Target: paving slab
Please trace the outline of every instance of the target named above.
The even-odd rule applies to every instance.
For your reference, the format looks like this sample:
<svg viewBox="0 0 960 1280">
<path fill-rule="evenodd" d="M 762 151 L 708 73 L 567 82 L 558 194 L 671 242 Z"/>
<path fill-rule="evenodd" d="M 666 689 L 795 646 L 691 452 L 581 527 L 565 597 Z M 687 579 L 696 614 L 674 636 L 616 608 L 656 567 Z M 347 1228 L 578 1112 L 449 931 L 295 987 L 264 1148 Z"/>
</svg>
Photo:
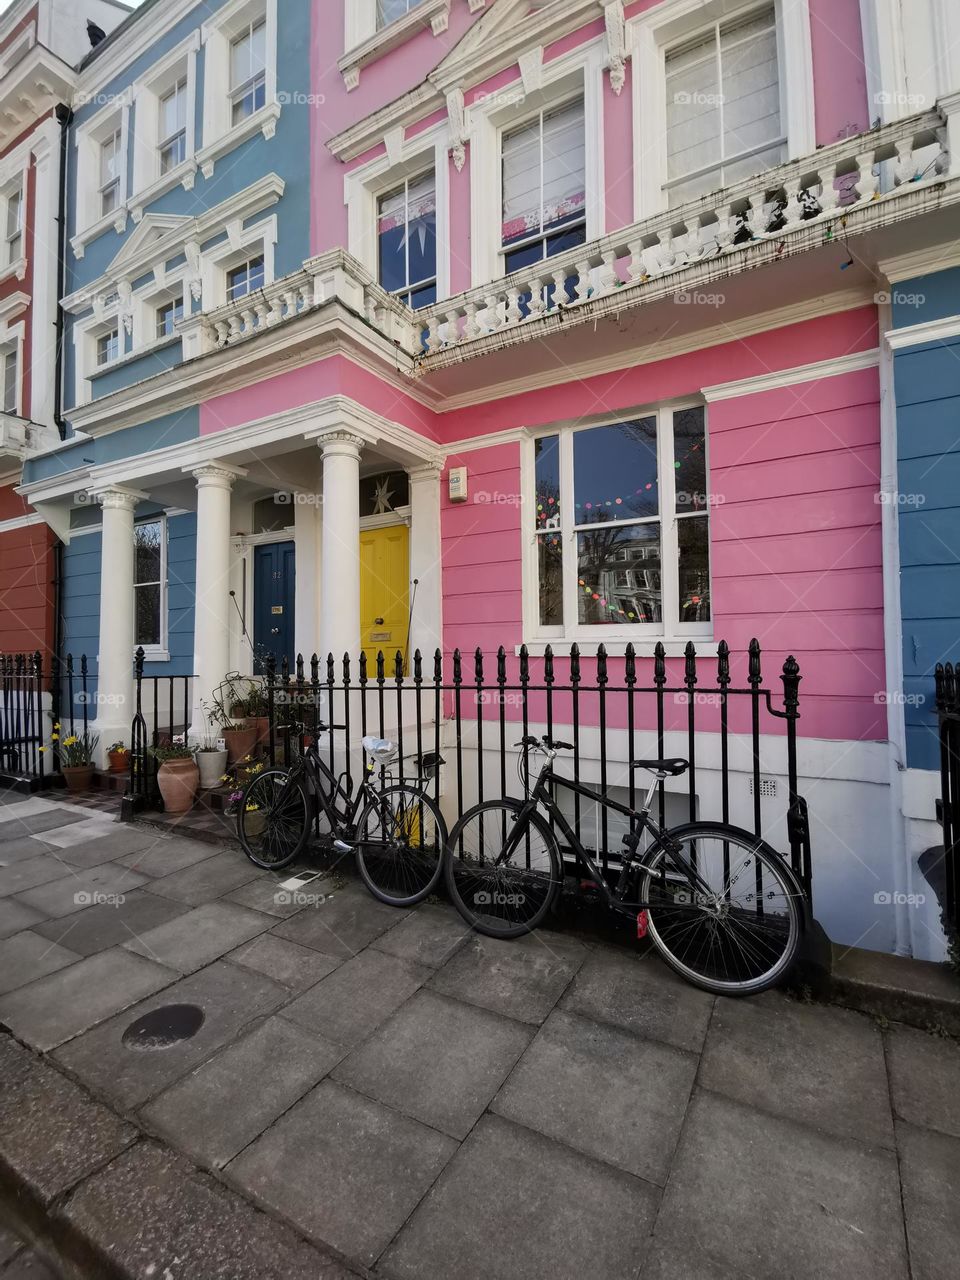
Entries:
<svg viewBox="0 0 960 1280">
<path fill-rule="evenodd" d="M 34 932 L 59 943 L 84 956 L 92 955 L 128 941 L 189 911 L 186 905 L 148 893 L 140 889 L 124 895 L 122 901 L 102 903 L 34 926 Z"/>
<path fill-rule="evenodd" d="M 224 895 L 260 874 L 256 867 L 239 851 L 229 850 L 215 854 L 211 857 L 156 880 L 150 886 L 151 892 L 193 905 L 199 905 Z"/>
<path fill-rule="evenodd" d="M 696 1057 L 657 1042 L 640 1040 L 618 1029 L 557 1010 L 548 1019 L 492 1103 L 492 1111 L 661 1186 L 666 1179 L 696 1073 Z"/>
<path fill-rule="evenodd" d="M 140 1112 L 147 1125 L 203 1164 L 221 1168 L 264 1131 L 275 1119 L 295 1103 L 341 1059 L 345 1050 L 283 1019 L 274 1016 L 168 1089 Z"/>
<path fill-rule="evenodd" d="M 431 985 L 437 991 L 526 1022 L 540 1023 L 546 1018 L 589 954 L 587 947 L 576 939 L 546 931 L 539 931 L 519 939 L 506 941 L 475 934 L 432 978 Z"/>
<path fill-rule="evenodd" d="M 377 901 L 362 887 L 352 886 L 328 895 L 320 905 L 306 907 L 293 917 L 276 926 L 273 931 L 276 935 L 339 958 L 347 959 L 355 955 L 375 939 L 397 924 L 405 913 Z M 321 887 L 315 891 L 324 895 L 327 891 Z"/>
<path fill-rule="evenodd" d="M 422 989 L 371 1037 L 334 1070 L 332 1078 L 461 1140 L 467 1135 L 535 1034 L 532 1027 Z"/>
<path fill-rule="evenodd" d="M 29 835 L 23 835 L 17 838 L 8 838 L 0 844 L 0 867 L 11 866 L 17 863 L 30 860 L 45 854 L 60 856 L 60 850 L 55 850 L 53 846 L 47 843 L 43 842 L 41 838 Z"/>
<path fill-rule="evenodd" d="M 148 1142 L 141 1142 L 79 1188 L 65 1209 L 74 1225 L 114 1266 L 143 1280 L 320 1280 L 345 1280 L 356 1274 L 300 1239 L 295 1232 L 255 1209 L 241 1197 L 186 1161 Z"/>
<path fill-rule="evenodd" d="M 65 877 L 73 877 L 75 872 L 63 863 L 62 859 L 52 854 L 45 853 L 41 855 L 13 863 L 8 866 L 0 865 L 0 898 L 10 896 Z"/>
<path fill-rule="evenodd" d="M 746 1276 L 788 1276 L 795 1280 L 905 1280 L 908 1274 L 896 1157 L 892 1151 L 840 1138 L 750 1108 L 714 1094 L 698 1091 L 692 1102 L 655 1229 L 655 1244 L 669 1249 L 675 1241 Z"/>
<path fill-rule="evenodd" d="M 330 1081 L 323 1081 L 226 1168 L 232 1181 L 261 1203 L 279 1212 L 305 1234 L 366 1265 L 372 1265 L 400 1228 L 456 1149 L 454 1140 Z"/>
<path fill-rule="evenodd" d="M 304 991 L 315 985 L 340 965 L 342 961 L 269 934 L 263 934 L 229 954 L 228 958 L 231 962 L 255 970 L 296 991 Z"/>
<path fill-rule="evenodd" d="M 24 931 L 0 942 L 0 994 L 4 994 L 46 975 L 56 972 L 80 959 L 79 955 L 32 931 Z"/>
<path fill-rule="evenodd" d="M 642 956 L 619 950 L 597 949 L 585 961 L 561 1001 L 561 1006 L 565 1009 L 683 1049 L 698 1051 L 702 1049 L 715 998 L 674 975 L 652 952 Z"/>
<path fill-rule="evenodd" d="M 536 1133 L 491 1115 L 483 1118 L 383 1258 L 378 1270 L 393 1280 L 431 1280 L 455 1276 L 460 1280 L 615 1280 L 633 1280 L 644 1253 L 660 1194 L 646 1183 L 575 1152 Z"/>
<path fill-rule="evenodd" d="M 183 979 L 66 1045 L 55 1055 L 57 1061 L 120 1110 L 134 1110 L 236 1037 L 243 1027 L 272 1011 L 290 995 L 286 989 L 255 973 L 219 961 L 197 973 Z M 168 1047 L 152 1051 L 126 1047 L 122 1039 L 124 1031 L 137 1019 L 160 1007 L 188 1003 L 201 1008 L 205 1019 L 195 1035 Z"/>
<path fill-rule="evenodd" d="M 14 898 L 2 898 L 0 902 L 0 938 L 4 938 L 21 931 L 39 924 L 45 920 L 45 916 L 40 912 L 18 901 Z"/>
<path fill-rule="evenodd" d="M 898 1122 L 897 1130 L 904 1208 L 912 1271 L 916 1280 L 956 1280 L 960 1255 L 960 1213 L 957 1208 L 960 1189 L 960 1139 Z"/>
<path fill-rule="evenodd" d="M 290 869 L 285 869 L 282 873 L 265 875 L 261 874 L 227 895 L 227 900 L 281 919 L 285 919 L 295 915 L 304 908 L 298 901 L 291 901 L 289 893 L 280 890 L 280 883 L 295 873 Z M 322 888 L 317 891 L 323 892 Z"/>
<path fill-rule="evenodd" d="M 156 879 L 163 878 L 216 856 L 218 852 L 216 847 L 194 840 L 151 833 L 139 832 L 149 841 L 132 852 L 117 857 L 116 862 Z"/>
<path fill-rule="evenodd" d="M 90 815 L 85 811 L 57 805 L 46 811 L 25 816 L 18 814 L 12 817 L 7 821 L 0 823 L 0 860 L 2 860 L 3 845 L 6 841 L 56 830 L 88 820 Z"/>
<path fill-rule="evenodd" d="M 50 1050 L 173 982 L 178 975 L 162 966 L 118 948 L 82 960 L 61 971 L 39 979 L 0 998 L 0 1023 L 8 1027 L 19 1038 L 43 1051 Z"/>
<path fill-rule="evenodd" d="M 900 1025 L 884 1034 L 894 1112 L 910 1124 L 947 1133 L 954 1137 L 960 1137 L 960 1044 L 956 1041 L 935 1036 L 919 1030 Z"/>
<path fill-rule="evenodd" d="M 128 823 L 120 823 L 95 839 L 74 845 L 62 851 L 63 860 L 71 865 L 82 867 L 100 865 L 107 861 L 116 861 L 122 857 L 146 853 L 156 843 L 157 837 L 151 833 L 144 832 Z"/>
<path fill-rule="evenodd" d="M 13 1180 L 21 1192 L 25 1190 L 46 1204 L 124 1150 L 136 1137 L 135 1129 L 114 1115 L 109 1109 L 90 1099 L 86 1092 L 7 1035 L 0 1035 L 0 1153 L 0 1163 L 7 1183 Z"/>
<path fill-rule="evenodd" d="M 7 790 L 2 793 L 3 806 L 0 810 L 0 825 L 25 816 L 53 812 L 58 808 L 56 802 L 39 795 L 25 795 L 24 793 Z"/>
<path fill-rule="evenodd" d="M 57 1280 L 56 1273 L 50 1269 L 37 1253 L 31 1250 L 22 1252 L 15 1257 L 2 1272 L 3 1280 Z"/>
<path fill-rule="evenodd" d="M 116 817 L 95 811 L 87 811 L 83 821 L 65 824 L 35 837 L 54 848 L 64 857 L 75 848 L 82 847 L 88 848 L 91 842 L 105 839 L 119 827 L 119 821 Z"/>
<path fill-rule="evenodd" d="M 894 1133 L 881 1034 L 874 1023 L 860 1014 L 818 1005 L 806 1005 L 775 994 L 766 1003 L 718 998 L 702 1058 L 700 1085 L 745 1103 L 843 1136 L 894 1147 Z"/>
<path fill-rule="evenodd" d="M 71 868 L 68 875 L 52 882 L 18 893 L 18 900 L 42 912 L 50 918 L 60 918 L 92 906 L 115 906 L 126 894 L 149 883 L 147 878 L 126 868 L 109 863 L 102 866 L 86 869 Z"/>
<path fill-rule="evenodd" d="M 746 1273 L 738 1267 L 729 1267 L 711 1257 L 698 1244 L 685 1241 L 672 1240 L 669 1244 L 655 1241 L 649 1251 L 639 1274 L 639 1280 L 754 1280 L 760 1273 Z"/>
<path fill-rule="evenodd" d="M 284 1016 L 336 1043 L 350 1047 L 365 1039 L 427 980 L 433 971 L 370 949 L 343 963 L 331 974 L 283 1009 Z"/>
<path fill-rule="evenodd" d="M 262 913 L 228 903 L 214 901 L 193 909 L 126 942 L 124 947 L 184 973 L 192 973 L 270 927 L 272 919 Z"/>
<path fill-rule="evenodd" d="M 370 944 L 378 950 L 434 968 L 439 968 L 462 946 L 473 937 L 473 931 L 452 907 L 424 904 Z"/>
</svg>

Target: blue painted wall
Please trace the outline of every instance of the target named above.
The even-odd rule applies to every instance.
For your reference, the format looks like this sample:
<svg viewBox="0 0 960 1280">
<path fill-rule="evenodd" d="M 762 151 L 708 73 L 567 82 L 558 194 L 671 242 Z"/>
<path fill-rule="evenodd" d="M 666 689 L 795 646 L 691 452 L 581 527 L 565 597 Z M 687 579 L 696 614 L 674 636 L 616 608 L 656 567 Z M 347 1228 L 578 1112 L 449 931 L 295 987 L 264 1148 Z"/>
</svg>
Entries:
<svg viewBox="0 0 960 1280">
<path fill-rule="evenodd" d="M 897 415 L 899 512 L 905 713 L 909 767 L 939 769 L 939 755 L 933 674 L 936 662 L 960 662 L 960 337 L 903 348 L 895 353 L 894 368 Z M 891 301 L 896 329 L 956 315 L 960 309 L 960 270 L 955 269 L 897 284 Z"/>
</svg>

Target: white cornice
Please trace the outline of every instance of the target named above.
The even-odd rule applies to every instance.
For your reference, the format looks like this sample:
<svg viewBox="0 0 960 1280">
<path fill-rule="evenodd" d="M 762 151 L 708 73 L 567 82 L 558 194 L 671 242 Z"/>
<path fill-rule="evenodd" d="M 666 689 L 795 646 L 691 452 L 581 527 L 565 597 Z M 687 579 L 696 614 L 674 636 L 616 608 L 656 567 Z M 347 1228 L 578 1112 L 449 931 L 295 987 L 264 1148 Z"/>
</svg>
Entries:
<svg viewBox="0 0 960 1280">
<path fill-rule="evenodd" d="M 884 334 L 885 341 L 892 350 L 933 342 L 942 342 L 960 337 L 960 314 L 891 330 Z"/>
<path fill-rule="evenodd" d="M 46 116 L 58 103 L 71 101 L 76 78 L 74 70 L 44 46 L 37 44 L 0 79 L 0 150 L 34 121 Z"/>
<path fill-rule="evenodd" d="M 955 239 L 944 243 L 931 246 L 877 262 L 878 268 L 891 284 L 960 266 L 960 243 Z"/>
<path fill-rule="evenodd" d="M 708 403 L 730 399 L 736 399 L 802 383 L 820 380 L 879 366 L 880 350 L 873 348 L 868 350 L 753 377 L 702 388 L 702 395 Z"/>
</svg>

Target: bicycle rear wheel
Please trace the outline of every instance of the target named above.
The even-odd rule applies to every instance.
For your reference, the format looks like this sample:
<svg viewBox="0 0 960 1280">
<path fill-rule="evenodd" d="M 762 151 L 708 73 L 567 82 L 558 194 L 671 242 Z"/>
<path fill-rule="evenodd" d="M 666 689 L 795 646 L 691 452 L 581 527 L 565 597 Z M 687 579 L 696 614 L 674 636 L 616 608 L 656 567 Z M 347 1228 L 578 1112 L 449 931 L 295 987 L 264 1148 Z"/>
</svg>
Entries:
<svg viewBox="0 0 960 1280">
<path fill-rule="evenodd" d="M 751 833 L 720 823 L 697 823 L 672 830 L 649 852 L 641 882 L 641 900 L 648 905 L 648 932 L 664 960 L 688 981 L 710 992 L 734 996 L 755 994 L 781 981 L 795 961 L 803 923 L 803 892 L 786 863 L 775 850 Z M 695 868 L 695 881 L 686 868 Z M 670 853 L 667 841 L 677 849 Z"/>
<path fill-rule="evenodd" d="M 237 818 L 238 836 L 248 857 L 256 866 L 270 870 L 278 870 L 289 864 L 301 853 L 309 837 L 312 808 L 301 777 L 292 777 L 286 770 L 274 769 L 256 775 L 243 791 Z"/>
<path fill-rule="evenodd" d="M 562 885 L 563 873 L 559 850 L 550 828 L 538 813 L 531 813 L 521 825 L 518 821 L 523 805 L 520 801 L 492 800 L 475 806 L 464 815 L 451 832 L 444 861 L 447 889 L 460 914 L 475 930 L 493 937 L 516 938 L 536 928 L 548 913 Z"/>
<path fill-rule="evenodd" d="M 446 828 L 440 811 L 434 801 L 413 786 L 399 784 L 382 790 L 368 802 L 361 814 L 356 827 L 356 860 L 359 872 L 371 894 L 388 905 L 407 906 L 420 902 L 433 891 L 441 875 L 443 851 L 446 843 Z"/>
</svg>

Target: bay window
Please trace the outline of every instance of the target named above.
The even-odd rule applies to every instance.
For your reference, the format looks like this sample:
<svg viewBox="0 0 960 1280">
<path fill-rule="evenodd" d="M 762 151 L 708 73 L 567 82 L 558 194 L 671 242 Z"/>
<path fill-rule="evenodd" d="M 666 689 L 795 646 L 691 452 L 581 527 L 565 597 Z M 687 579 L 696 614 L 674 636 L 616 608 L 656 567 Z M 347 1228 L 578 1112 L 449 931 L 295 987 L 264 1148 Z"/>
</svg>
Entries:
<svg viewBox="0 0 960 1280">
<path fill-rule="evenodd" d="M 658 409 L 634 418 L 540 435 L 532 441 L 532 519 L 529 530 L 534 546 L 528 579 L 536 594 L 528 612 L 528 624 L 543 638 L 601 638 L 600 628 L 627 638 L 709 634 L 711 621 L 705 412 L 702 406 Z"/>
<path fill-rule="evenodd" d="M 379 280 L 384 289 L 398 296 L 414 310 L 437 301 L 437 206 L 435 173 L 431 172 L 416 179 L 404 181 L 401 187 L 379 198 L 377 231 Z"/>
<path fill-rule="evenodd" d="M 501 148 L 502 176 L 502 219 L 501 248 L 505 275 L 586 242 L 586 165 L 584 104 L 582 98 L 558 108 L 540 111 L 532 121 L 503 134 Z"/>
<path fill-rule="evenodd" d="M 166 577 L 166 522 L 163 516 L 155 519 L 137 522 L 134 527 L 135 555 L 134 559 L 135 629 L 134 643 L 146 650 L 159 650 L 164 646 Z"/>
<path fill-rule="evenodd" d="M 678 46 L 665 51 L 667 188 L 670 206 L 678 205 L 779 164 L 787 158 L 787 137 L 782 103 L 775 6 L 769 5 L 733 20 L 720 21 Z"/>
</svg>

